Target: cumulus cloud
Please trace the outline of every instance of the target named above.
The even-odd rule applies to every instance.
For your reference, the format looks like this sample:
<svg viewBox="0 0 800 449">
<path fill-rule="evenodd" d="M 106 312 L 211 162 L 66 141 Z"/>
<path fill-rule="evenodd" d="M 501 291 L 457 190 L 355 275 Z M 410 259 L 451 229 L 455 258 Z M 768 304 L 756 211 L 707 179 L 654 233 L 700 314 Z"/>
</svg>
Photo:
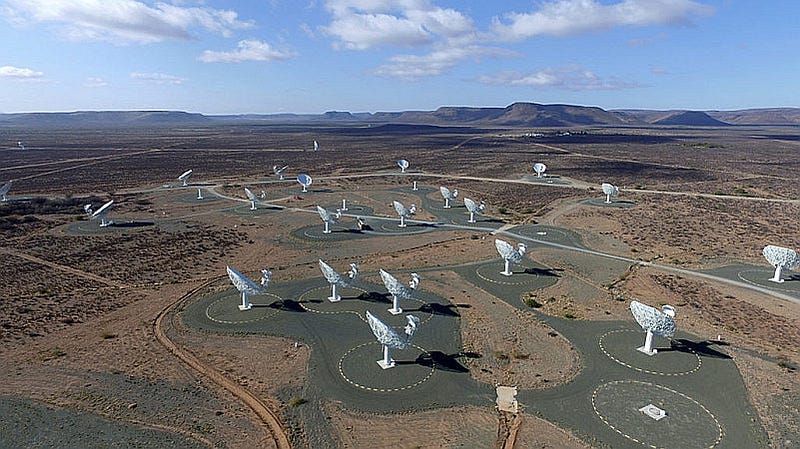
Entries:
<svg viewBox="0 0 800 449">
<path fill-rule="evenodd" d="M 604 4 L 594 0 L 557 0 L 542 4 L 538 10 L 527 13 L 509 13 L 504 15 L 502 19 L 496 18 L 491 28 L 497 39 L 505 41 L 518 41 L 541 35 L 562 36 L 601 31 L 621 26 L 673 25 L 689 23 L 692 17 L 712 14 L 714 9 L 710 6 L 689 0 L 626 0 L 611 4 Z"/>
<path fill-rule="evenodd" d="M 129 75 L 133 79 L 156 84 L 162 84 L 179 85 L 184 83 L 187 79 L 167 74 L 159 73 L 148 73 L 134 72 Z"/>
<path fill-rule="evenodd" d="M 526 73 L 515 71 L 504 71 L 478 78 L 480 83 L 513 86 L 527 86 L 550 87 L 565 90 L 575 91 L 598 90 L 617 90 L 629 88 L 642 87 L 638 84 L 613 78 L 603 78 L 579 66 L 569 66 L 557 68 L 547 68 Z"/>
<path fill-rule="evenodd" d="M 435 6 L 428 0 L 327 0 L 326 7 L 332 14 L 332 21 L 321 30 L 337 39 L 333 46 L 340 49 L 363 50 L 384 45 L 401 46 L 417 46 L 429 44 L 443 38 L 455 38 L 474 32 L 474 26 L 471 19 L 457 10 Z"/>
<path fill-rule="evenodd" d="M 386 64 L 382 65 L 373 71 L 374 75 L 396 78 L 406 81 L 413 81 L 425 77 L 440 75 L 456 65 L 471 59 L 476 61 L 484 57 L 500 57 L 515 56 L 516 53 L 501 48 L 472 45 L 460 47 L 443 47 L 423 55 L 412 55 L 408 54 L 391 56 Z"/>
<path fill-rule="evenodd" d="M 19 80 L 39 80 L 43 78 L 44 74 L 43 72 L 33 70 L 29 68 L 22 68 L 11 66 L 2 66 L 0 69 L 0 78 L 14 79 Z"/>
<path fill-rule="evenodd" d="M 178 39 L 187 40 L 191 38 L 191 30 L 202 29 L 230 37 L 233 30 L 253 27 L 253 22 L 239 20 L 237 12 L 230 10 L 222 10 L 205 7 L 184 7 L 161 2 L 156 3 L 151 6 L 139 0 L 7 0 L 7 9 L 17 22 L 48 22 L 64 25 L 64 36 L 77 40 L 93 40 L 119 42 L 139 42 L 144 43 Z"/>
<path fill-rule="evenodd" d="M 209 63 L 213 62 L 232 63 L 238 63 L 246 61 L 272 61 L 289 59 L 295 56 L 295 53 L 274 49 L 268 43 L 257 40 L 242 40 L 238 44 L 236 49 L 231 51 L 218 51 L 206 50 L 198 58 L 200 61 Z"/>
</svg>

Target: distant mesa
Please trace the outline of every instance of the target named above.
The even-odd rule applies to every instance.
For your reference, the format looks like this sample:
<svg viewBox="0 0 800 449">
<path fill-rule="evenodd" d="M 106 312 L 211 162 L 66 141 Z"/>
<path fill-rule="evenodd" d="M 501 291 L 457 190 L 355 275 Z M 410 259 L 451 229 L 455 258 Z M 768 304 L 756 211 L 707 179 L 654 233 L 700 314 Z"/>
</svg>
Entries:
<svg viewBox="0 0 800 449">
<path fill-rule="evenodd" d="M 640 110 L 633 109 L 607 110 L 597 107 L 560 104 L 541 104 L 529 102 L 517 102 L 504 107 L 480 107 L 444 106 L 432 111 L 361 112 L 331 111 L 320 114 L 294 114 L 290 113 L 272 114 L 207 115 L 178 111 L 85 111 L 48 113 L 44 112 L 0 114 L 0 126 L 55 127 L 118 127 L 191 125 L 267 123 L 335 123 L 343 125 L 342 131 L 373 130 L 382 126 L 381 132 L 437 132 L 441 126 L 462 127 L 564 127 L 587 126 L 645 126 L 650 125 L 683 126 L 768 125 L 800 124 L 800 108 L 751 109 L 732 111 Z"/>
<path fill-rule="evenodd" d="M 684 111 L 682 112 L 678 112 L 656 121 L 652 124 L 659 125 L 682 126 L 729 126 L 729 124 L 713 118 L 704 112 L 698 111 Z"/>
</svg>

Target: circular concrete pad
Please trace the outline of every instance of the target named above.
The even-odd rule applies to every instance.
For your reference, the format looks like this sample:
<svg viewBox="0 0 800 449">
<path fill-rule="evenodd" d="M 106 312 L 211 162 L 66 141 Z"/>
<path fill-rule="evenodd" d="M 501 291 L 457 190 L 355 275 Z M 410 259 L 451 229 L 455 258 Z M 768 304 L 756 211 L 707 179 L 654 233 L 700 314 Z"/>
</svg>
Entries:
<svg viewBox="0 0 800 449">
<path fill-rule="evenodd" d="M 327 234 L 324 233 L 324 225 L 321 221 L 316 225 L 306 226 L 293 231 L 292 235 L 303 240 L 318 241 L 340 241 L 356 239 L 368 236 L 368 234 L 359 230 L 346 228 L 339 225 L 330 225 L 331 232 Z"/>
<path fill-rule="evenodd" d="M 737 272 L 737 278 L 750 284 L 776 290 L 794 293 L 800 293 L 800 276 L 796 275 L 791 272 L 784 270 L 782 274 L 784 281 L 781 283 L 770 281 L 774 274 L 774 270 L 769 268 L 763 269 L 744 269 Z"/>
<path fill-rule="evenodd" d="M 604 354 L 616 362 L 633 370 L 643 373 L 666 376 L 679 376 L 691 374 L 696 372 L 702 367 L 702 361 L 699 355 L 690 349 L 676 346 L 664 346 L 665 339 L 654 336 L 654 348 L 658 350 L 657 354 L 650 356 L 635 349 L 644 345 L 646 333 L 642 331 L 621 329 L 608 332 L 600 336 L 599 341 L 600 348 Z"/>
<path fill-rule="evenodd" d="M 475 268 L 476 275 L 483 281 L 490 282 L 494 284 L 513 286 L 521 286 L 535 283 L 539 277 L 533 264 L 526 261 L 521 265 L 512 264 L 511 269 L 512 275 L 508 276 L 501 274 L 505 266 L 505 261 L 499 260 L 477 265 Z"/>
<path fill-rule="evenodd" d="M 275 306 L 280 304 L 282 299 L 276 295 L 270 293 L 266 293 L 249 297 L 252 307 L 251 309 L 243 311 L 238 308 L 241 303 L 241 294 L 236 290 L 231 290 L 220 295 L 209 304 L 206 309 L 206 317 L 213 322 L 225 324 L 244 324 L 266 319 L 277 314 L 278 310 Z"/>
<path fill-rule="evenodd" d="M 350 349 L 343 355 L 338 364 L 340 375 L 349 383 L 355 387 L 374 392 L 394 392 L 406 390 L 419 386 L 430 378 L 435 370 L 435 366 L 428 352 L 420 346 L 413 345 L 403 350 L 392 349 L 391 356 L 396 362 L 396 367 L 385 369 L 378 365 L 377 361 L 382 359 L 382 345 L 376 341 L 362 344 Z"/>
<path fill-rule="evenodd" d="M 627 439 L 651 448 L 680 449 L 691 447 L 714 448 L 719 444 L 723 436 L 722 428 L 716 417 L 704 406 L 696 400 L 684 394 L 666 387 L 652 383 L 630 380 L 620 380 L 606 383 L 595 389 L 591 398 L 594 411 L 606 425 Z M 638 409 L 653 404 L 666 412 L 666 417 L 656 420 L 646 415 Z"/>
</svg>

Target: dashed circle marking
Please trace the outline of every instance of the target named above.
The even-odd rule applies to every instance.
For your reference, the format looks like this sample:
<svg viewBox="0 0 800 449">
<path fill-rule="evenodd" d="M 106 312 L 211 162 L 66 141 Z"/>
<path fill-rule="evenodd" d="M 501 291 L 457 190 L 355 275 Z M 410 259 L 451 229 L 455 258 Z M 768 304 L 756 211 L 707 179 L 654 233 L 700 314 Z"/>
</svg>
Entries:
<svg viewBox="0 0 800 449">
<path fill-rule="evenodd" d="M 362 322 L 368 323 L 364 317 L 362 312 L 354 310 L 341 310 L 329 311 L 316 309 L 306 305 L 308 298 L 320 298 L 332 305 L 347 305 L 354 300 L 344 300 L 336 302 L 330 302 L 325 293 L 320 296 L 312 295 L 312 293 L 322 290 L 328 291 L 330 287 L 323 286 L 310 289 L 303 293 L 298 300 L 300 307 L 309 312 L 320 314 L 325 314 L 329 315 L 338 314 L 355 314 Z M 431 303 L 415 298 L 400 301 L 415 301 L 420 304 L 419 309 Z M 420 326 L 433 318 L 433 311 L 427 312 L 428 316 L 421 320 Z M 361 292 L 368 293 L 366 290 L 355 287 L 347 287 Z M 407 312 L 404 310 L 404 315 L 416 312 L 412 311 Z M 380 303 L 383 305 L 392 305 L 389 303 Z M 402 328 L 405 324 L 402 326 L 392 326 L 398 328 Z M 364 307 L 365 312 L 368 307 Z"/>
<path fill-rule="evenodd" d="M 227 320 L 215 317 L 212 311 L 217 305 L 219 303 L 226 300 L 232 302 L 230 296 L 224 296 L 217 299 L 207 306 L 206 309 L 205 314 L 208 319 L 214 322 L 224 324 L 242 324 L 251 323 L 269 318 L 277 314 L 279 310 L 270 308 L 269 312 L 261 313 L 261 310 L 268 308 L 265 304 L 258 304 L 251 301 L 254 307 L 247 311 L 239 311 L 237 308 L 235 313 L 248 314 L 252 315 L 256 313 L 260 313 L 258 317 L 242 320 Z M 282 301 L 282 298 L 276 295 L 269 293 L 264 293 L 257 296 L 260 297 L 271 297 L 278 301 Z M 236 306 L 240 303 L 240 296 L 236 296 Z"/>
<path fill-rule="evenodd" d="M 639 334 L 640 332 L 628 329 L 617 329 L 605 333 L 601 335 L 598 341 L 601 351 L 608 357 L 617 363 L 621 365 L 641 373 L 664 376 L 682 376 L 691 374 L 696 372 L 702 367 L 702 360 L 698 353 L 690 349 L 688 350 L 696 358 L 697 362 L 695 366 L 691 369 L 677 372 L 667 372 L 651 370 L 635 366 L 618 358 L 610 353 L 604 344 L 604 339 L 611 334 L 626 332 L 627 333 L 635 333 Z M 636 351 L 633 347 L 630 351 Z M 657 355 L 647 357 L 659 357 Z"/>
<path fill-rule="evenodd" d="M 495 261 L 477 266 L 475 272 L 478 277 L 485 281 L 500 285 L 515 286 L 520 286 L 534 283 L 538 279 L 538 275 L 527 273 L 515 273 L 511 276 L 507 276 L 500 274 L 500 269 L 504 268 L 504 262 L 496 263 Z M 497 270 L 496 276 L 501 276 L 505 279 L 518 279 L 522 278 L 522 280 L 516 281 L 505 281 L 491 278 L 489 274 L 484 274 L 487 269 Z M 525 269 L 534 268 L 522 265 Z M 513 271 L 513 264 L 512 266 L 512 273 Z"/>
<path fill-rule="evenodd" d="M 691 404 L 698 407 L 709 416 L 715 427 L 713 442 L 699 446 L 708 449 L 713 449 L 721 442 L 724 436 L 724 432 L 721 424 L 714 414 L 698 401 L 685 394 L 664 386 L 648 382 L 632 380 L 618 380 L 602 384 L 593 391 L 591 398 L 592 407 L 595 413 L 605 425 L 627 439 L 652 449 L 669 449 L 669 446 L 659 445 L 644 441 L 643 437 L 633 435 L 620 424 L 612 423 L 612 419 L 602 412 L 598 403 L 598 397 L 603 389 L 609 389 L 626 384 L 647 387 L 653 394 L 641 399 L 642 406 L 654 402 L 653 397 L 659 395 L 659 390 L 686 400 Z M 636 429 L 647 432 L 646 426 L 659 426 L 640 412 L 638 404 L 634 405 L 630 401 L 620 400 L 617 394 L 612 402 L 631 407 L 627 412 L 641 415 L 643 419 L 631 424 L 630 420 L 626 423 L 632 426 L 640 426 Z M 668 430 L 662 430 L 671 442 L 680 430 L 695 436 L 695 430 L 686 425 L 673 424 Z M 699 426 L 697 416 L 690 416 L 689 412 L 684 416 L 674 414 L 670 416 L 670 410 L 666 410 L 668 415 L 665 419 L 681 419 L 690 425 Z M 676 447 L 687 447 L 686 442 L 680 441 Z M 653 436 L 649 433 L 648 438 Z"/>
<path fill-rule="evenodd" d="M 345 374 L 344 364 L 346 363 L 346 359 L 356 352 L 368 346 L 376 346 L 381 347 L 380 343 L 374 341 L 361 344 L 350 349 L 341 357 L 338 363 L 338 369 L 341 376 L 350 384 L 356 387 L 367 391 L 384 393 L 404 391 L 417 387 L 431 378 L 435 370 L 435 363 L 432 361 L 428 370 L 418 379 L 407 384 L 394 387 L 385 387 L 366 385 L 352 379 Z M 403 366 L 396 366 L 388 370 L 384 370 L 371 360 L 367 362 L 375 365 L 376 374 L 372 376 L 372 379 L 379 378 L 382 372 L 388 372 L 396 370 L 403 370 Z M 430 356 L 429 352 L 420 346 L 412 344 L 411 347 L 419 351 L 424 355 Z M 375 354 L 379 356 L 380 350 L 375 350 Z"/>
<path fill-rule="evenodd" d="M 796 294 L 800 293 L 800 290 L 796 289 L 781 288 L 782 283 L 778 283 L 770 281 L 769 278 L 773 276 L 775 271 L 771 270 L 749 269 L 747 270 L 742 270 L 737 273 L 737 277 L 741 280 L 749 284 L 774 290 L 782 291 Z M 764 276 L 763 282 L 756 280 L 750 279 L 744 276 L 744 273 L 757 273 Z"/>
</svg>

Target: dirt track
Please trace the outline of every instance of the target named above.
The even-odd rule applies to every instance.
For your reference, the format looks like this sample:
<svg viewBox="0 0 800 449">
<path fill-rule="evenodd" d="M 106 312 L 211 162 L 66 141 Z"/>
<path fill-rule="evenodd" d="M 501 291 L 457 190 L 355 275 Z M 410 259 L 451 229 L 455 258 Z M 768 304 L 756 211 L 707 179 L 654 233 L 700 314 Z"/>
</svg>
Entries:
<svg viewBox="0 0 800 449">
<path fill-rule="evenodd" d="M 204 364 L 191 353 L 180 348 L 170 340 L 163 328 L 164 319 L 169 316 L 175 309 L 199 290 L 208 286 L 211 282 L 206 282 L 186 294 L 172 304 L 163 309 L 154 321 L 154 333 L 158 341 L 174 355 L 180 359 L 196 372 L 215 384 L 227 390 L 243 402 L 255 412 L 266 426 L 265 433 L 271 437 L 278 449 L 290 449 L 291 445 L 278 416 L 260 400 L 246 389 L 228 379 L 213 368 Z"/>
</svg>

